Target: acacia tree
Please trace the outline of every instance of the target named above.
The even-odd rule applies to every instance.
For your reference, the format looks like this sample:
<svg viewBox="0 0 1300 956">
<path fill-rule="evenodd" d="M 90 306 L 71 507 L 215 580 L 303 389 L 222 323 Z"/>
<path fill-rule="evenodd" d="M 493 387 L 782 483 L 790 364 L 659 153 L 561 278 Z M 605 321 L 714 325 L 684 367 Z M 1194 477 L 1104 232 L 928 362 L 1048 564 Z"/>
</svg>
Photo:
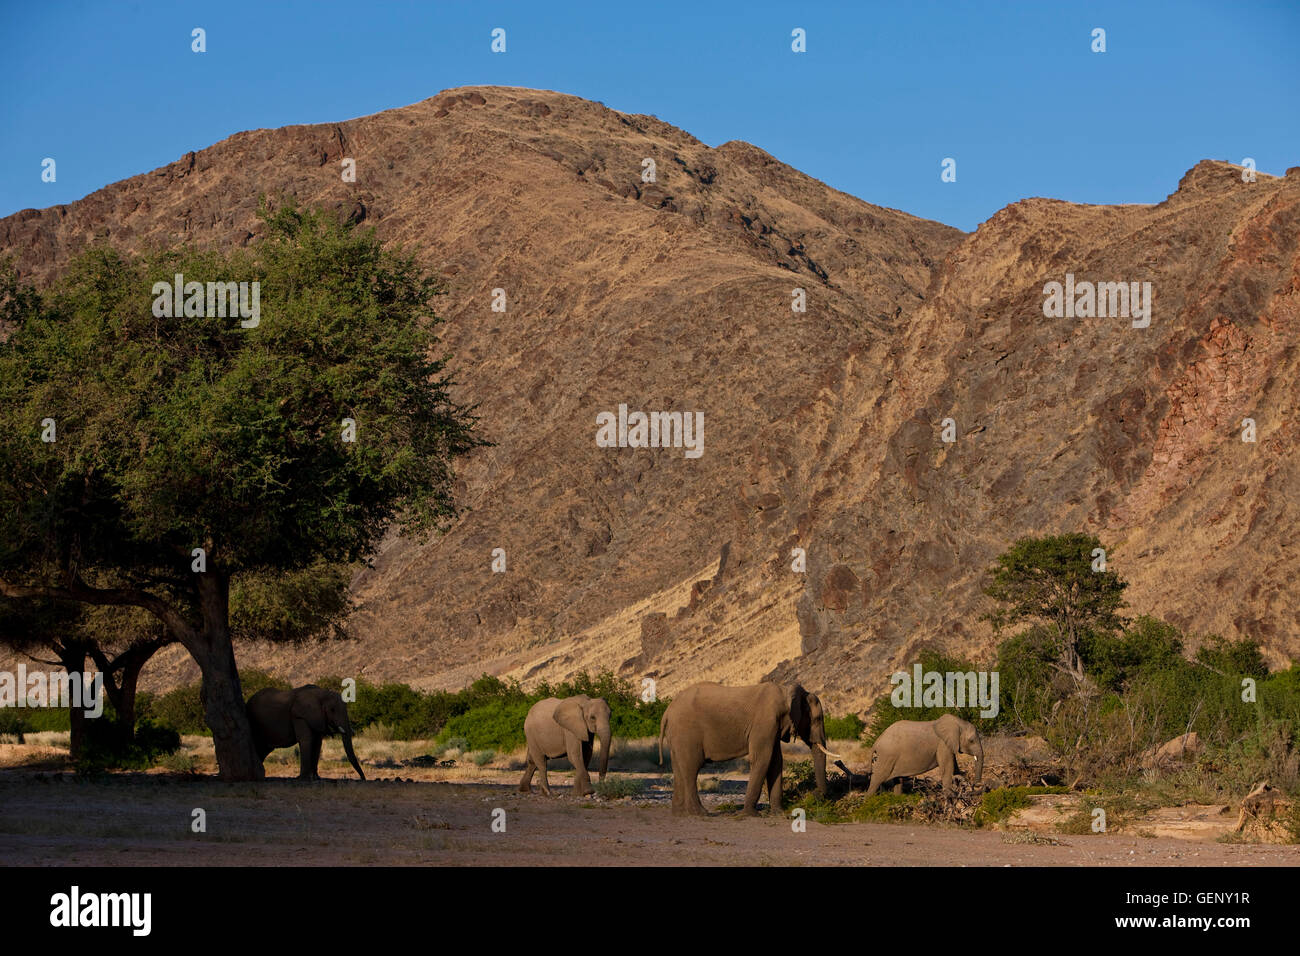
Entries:
<svg viewBox="0 0 1300 956">
<path fill-rule="evenodd" d="M 438 355 L 433 301 L 441 286 L 403 252 L 385 250 L 374 237 L 322 212 L 287 206 L 263 213 L 266 234 L 249 248 L 229 253 L 184 248 L 129 258 L 102 246 L 82 254 L 53 286 L 38 296 L 9 279 L 0 280 L 0 318 L 11 331 L 0 349 L 0 594 L 15 600 L 53 600 L 145 609 L 191 654 L 201 671 L 203 704 L 223 780 L 259 779 L 262 773 L 249 732 L 232 644 L 231 591 L 244 577 L 306 571 L 321 562 L 350 564 L 370 556 L 393 523 L 419 537 L 454 515 L 452 462 L 478 444 L 472 410 L 452 400 L 445 356 Z M 171 309 L 158 307 L 154 288 L 180 274 L 188 282 L 259 282 L 261 320 L 254 326 L 205 314 L 202 296 Z"/>
<path fill-rule="evenodd" d="M 1000 607 L 982 616 L 998 630 L 1023 622 L 1040 625 L 1052 632 L 1058 656 L 1055 666 L 1074 680 L 1077 687 L 1084 687 L 1087 681 L 1080 650 L 1080 639 L 1087 633 L 1117 633 L 1126 624 L 1119 612 L 1125 605 L 1122 596 L 1127 584 L 1105 565 L 1099 538 L 1077 532 L 1062 535 L 1020 539 L 998 558 L 983 593 L 999 601 Z"/>
</svg>

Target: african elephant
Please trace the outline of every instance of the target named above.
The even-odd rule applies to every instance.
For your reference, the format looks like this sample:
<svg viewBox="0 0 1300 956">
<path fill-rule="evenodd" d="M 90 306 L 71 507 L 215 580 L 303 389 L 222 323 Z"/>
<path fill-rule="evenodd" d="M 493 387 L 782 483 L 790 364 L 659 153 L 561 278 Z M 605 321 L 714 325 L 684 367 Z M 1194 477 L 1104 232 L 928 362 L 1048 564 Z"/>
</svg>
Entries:
<svg viewBox="0 0 1300 956">
<path fill-rule="evenodd" d="M 345 703 L 339 694 L 313 685 L 305 685 L 293 690 L 263 689 L 251 696 L 246 705 L 256 752 L 262 761 L 272 749 L 298 745 L 300 753 L 300 779 L 319 779 L 317 772 L 322 737 L 337 733 L 341 735 L 344 749 L 351 764 L 361 778 L 366 779 L 352 748 L 352 733 Z"/>
<path fill-rule="evenodd" d="M 528 758 L 519 787 L 520 792 L 529 793 L 534 772 L 539 772 L 539 786 L 544 795 L 550 796 L 547 774 L 547 759 L 567 756 L 576 773 L 574 792 L 579 797 L 592 793 L 588 769 L 595 740 L 599 739 L 601 747 L 599 778 L 603 783 L 608 767 L 611 741 L 610 708 L 604 699 L 579 695 L 563 699 L 547 698 L 539 701 L 530 708 L 525 721 L 525 732 Z"/>
<path fill-rule="evenodd" d="M 824 714 L 820 700 L 799 685 L 789 686 L 767 682 L 734 688 L 708 682 L 692 685 L 673 698 L 660 721 L 659 760 L 662 765 L 664 738 L 668 738 L 673 776 L 673 813 L 705 813 L 698 794 L 697 776 L 703 763 L 748 757 L 750 771 L 743 813 L 754 815 L 765 783 L 772 810 L 781 811 L 783 758 L 780 744 L 796 735 L 812 749 L 818 792 L 826 792 L 825 757 L 839 758 L 825 749 Z"/>
<path fill-rule="evenodd" d="M 946 714 L 933 721 L 897 721 L 882 731 L 873 748 L 868 795 L 873 795 L 893 779 L 924 773 L 937 767 L 942 768 L 942 783 L 945 791 L 950 790 L 957 767 L 956 753 L 964 753 L 976 756 L 974 783 L 981 782 L 984 761 L 982 743 L 974 725 L 951 714 Z M 896 793 L 901 792 L 902 784 L 900 779 L 895 788 Z"/>
</svg>

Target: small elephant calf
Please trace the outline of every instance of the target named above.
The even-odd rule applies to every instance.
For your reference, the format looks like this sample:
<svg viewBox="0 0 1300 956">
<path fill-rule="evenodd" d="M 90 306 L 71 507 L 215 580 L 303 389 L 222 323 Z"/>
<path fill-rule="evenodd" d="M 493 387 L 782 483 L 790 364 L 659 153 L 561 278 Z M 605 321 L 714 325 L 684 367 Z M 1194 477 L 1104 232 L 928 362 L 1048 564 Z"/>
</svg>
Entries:
<svg viewBox="0 0 1300 956">
<path fill-rule="evenodd" d="M 901 792 L 901 778 L 927 772 L 937 767 L 942 770 L 943 790 L 950 791 L 957 768 L 956 754 L 964 753 L 976 756 L 974 781 L 977 785 L 982 779 L 983 759 L 982 743 L 974 725 L 951 714 L 946 714 L 933 721 L 897 721 L 882 731 L 873 748 L 868 795 L 873 795 L 890 782 L 898 779 L 894 792 Z"/>
<path fill-rule="evenodd" d="M 520 792 L 531 793 L 531 781 L 535 772 L 539 773 L 539 786 L 544 795 L 551 795 L 547 778 L 547 758 L 568 757 L 576 772 L 574 794 L 580 797 L 592 793 L 588 771 L 594 741 L 598 738 L 601 745 L 600 778 L 603 782 L 608 767 L 611 738 L 609 706 L 604 699 L 579 695 L 565 699 L 549 698 L 537 702 L 530 708 L 525 721 L 528 759 L 519 787 Z"/>
</svg>

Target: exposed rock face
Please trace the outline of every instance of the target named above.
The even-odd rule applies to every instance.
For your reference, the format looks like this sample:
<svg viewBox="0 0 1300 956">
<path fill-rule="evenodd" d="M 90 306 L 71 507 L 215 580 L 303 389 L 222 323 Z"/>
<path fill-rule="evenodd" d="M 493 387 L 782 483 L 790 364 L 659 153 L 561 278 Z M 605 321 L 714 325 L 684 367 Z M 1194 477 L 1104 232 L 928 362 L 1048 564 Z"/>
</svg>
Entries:
<svg viewBox="0 0 1300 956">
<path fill-rule="evenodd" d="M 319 649 L 244 648 L 241 659 L 305 681 L 331 672 L 456 687 L 482 672 L 556 678 L 585 668 L 656 674 L 662 694 L 696 681 L 798 677 L 837 713 L 867 703 L 922 642 L 944 644 L 977 657 L 991 645 L 978 589 L 991 560 L 1017 536 L 1079 529 L 1101 535 L 1133 605 L 1193 631 L 1261 637 L 1275 655 L 1299 655 L 1295 493 L 1300 177 L 1243 183 L 1235 166 L 1200 162 L 1160 205 L 1104 207 L 1030 198 L 1001 210 L 971 235 L 842 195 L 743 142 L 710 148 L 668 124 L 555 93 L 487 87 L 449 91 L 419 104 L 339 124 L 247 132 L 71 204 L 0 219 L 0 248 L 40 281 L 55 274 L 72 252 L 97 239 L 130 249 L 179 241 L 243 246 L 257 233 L 257 196 L 285 192 L 376 228 L 381 239 L 403 243 L 448 281 L 445 334 L 464 400 L 479 404 L 484 434 L 495 443 L 461 467 L 462 517 L 446 536 L 418 544 L 395 536 L 356 582 L 358 642 Z M 704 453 L 694 460 L 676 448 L 597 448 L 595 416 L 623 403 L 631 410 L 704 412 Z M 1043 285 L 1069 274 L 1090 282 L 1152 282 L 1155 308 L 1147 329 L 1124 318 L 1045 318 Z M 153 670 L 158 681 L 191 677 L 179 652 Z M 506 549 L 509 571 L 491 574 L 491 550 Z M 356 159 L 357 182 L 340 181 L 342 159 Z M 507 313 L 490 311 L 494 288 L 506 290 Z M 792 548 L 806 549 L 807 572 L 792 571 Z M 1242 419 L 1253 418 L 1258 440 L 1242 443 Z M 656 160 L 656 183 L 640 179 L 645 157 Z M 807 312 L 791 311 L 796 288 L 806 290 Z"/>
</svg>

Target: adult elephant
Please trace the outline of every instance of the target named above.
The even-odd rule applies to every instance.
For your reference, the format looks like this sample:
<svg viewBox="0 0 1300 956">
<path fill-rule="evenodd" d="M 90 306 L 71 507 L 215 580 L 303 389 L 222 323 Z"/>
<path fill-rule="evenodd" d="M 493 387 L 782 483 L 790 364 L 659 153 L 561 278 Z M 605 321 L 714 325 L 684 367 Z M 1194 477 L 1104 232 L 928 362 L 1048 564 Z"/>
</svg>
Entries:
<svg viewBox="0 0 1300 956">
<path fill-rule="evenodd" d="M 974 725 L 951 714 L 946 714 L 933 721 L 896 721 L 881 733 L 873 748 L 868 795 L 873 795 L 892 780 L 923 773 L 938 767 L 942 769 L 942 783 L 945 791 L 950 790 L 957 767 L 956 754 L 963 753 L 975 756 L 974 784 L 981 783 L 984 759 L 982 743 Z M 899 779 L 894 791 L 901 794 L 902 784 Z"/>
<path fill-rule="evenodd" d="M 799 685 L 789 686 L 767 682 L 736 688 L 708 682 L 692 685 L 674 697 L 660 721 L 659 760 L 662 765 L 664 739 L 668 739 L 673 777 L 673 813 L 705 814 L 698 792 L 698 774 L 702 764 L 747 757 L 750 768 L 743 813 L 754 816 L 765 784 L 771 808 L 779 813 L 782 804 L 783 758 L 780 744 L 796 735 L 812 749 L 817 792 L 826 793 L 826 758 L 840 759 L 825 749 L 824 713 L 820 700 Z"/>
<path fill-rule="evenodd" d="M 594 743 L 598 738 L 601 748 L 599 779 L 603 782 L 608 768 L 611 740 L 610 709 L 604 698 L 591 698 L 585 694 L 562 699 L 547 698 L 537 702 L 530 708 L 525 721 L 525 733 L 527 745 L 527 762 L 519 787 L 520 792 L 531 793 L 531 781 L 535 772 L 539 773 L 539 787 L 544 795 L 550 796 L 547 774 L 548 758 L 567 757 L 576 771 L 574 793 L 580 797 L 592 793 L 588 770 Z"/>
<path fill-rule="evenodd" d="M 362 780 L 366 780 L 352 747 L 352 733 L 345 703 L 338 693 L 310 684 L 293 690 L 263 689 L 251 696 L 246 705 L 256 751 L 261 761 L 274 749 L 298 745 L 300 754 L 300 780 L 320 780 L 317 771 L 322 737 L 340 734 L 346 756 Z"/>
</svg>

